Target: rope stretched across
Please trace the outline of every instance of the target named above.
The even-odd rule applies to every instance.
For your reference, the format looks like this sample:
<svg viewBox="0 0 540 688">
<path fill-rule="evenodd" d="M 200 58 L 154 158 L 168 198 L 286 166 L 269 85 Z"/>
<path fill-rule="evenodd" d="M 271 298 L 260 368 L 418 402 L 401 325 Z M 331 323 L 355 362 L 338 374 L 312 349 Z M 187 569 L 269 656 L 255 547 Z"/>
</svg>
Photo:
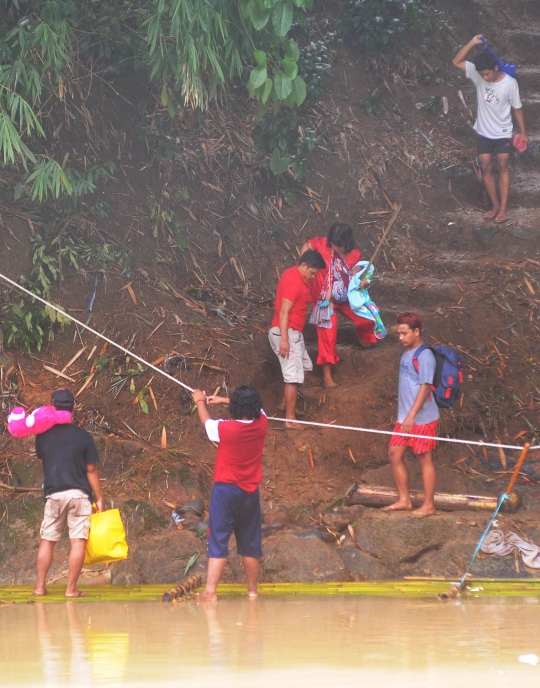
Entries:
<svg viewBox="0 0 540 688">
<path fill-rule="evenodd" d="M 63 316 L 68 318 L 77 324 L 120 350 L 130 356 L 172 381 L 180 385 L 190 392 L 195 390 L 181 381 L 161 369 L 146 361 L 141 357 L 112 340 L 101 333 L 95 330 L 88 325 L 80 321 L 65 311 L 32 292 L 4 275 L 0 273 L 0 277 L 11 285 L 47 306 Z"/>
<path fill-rule="evenodd" d="M 41 297 L 1 273 L 0 278 L 22 292 L 33 298 L 92 333 L 151 369 L 190 392 L 195 391 L 191 387 L 161 369 L 150 363 L 138 355 L 82 322 L 70 314 Z M 280 422 L 295 423 L 307 426 L 353 431 L 392 436 L 392 435 L 415 438 L 419 435 L 408 433 L 374 429 L 309 421 L 292 420 L 275 417 L 269 419 Z M 498 448 L 521 451 L 522 447 L 518 445 L 510 445 L 469 440 L 431 436 L 421 436 L 425 439 L 451 443 Z M 530 450 L 540 449 L 540 445 L 532 446 Z"/>
</svg>

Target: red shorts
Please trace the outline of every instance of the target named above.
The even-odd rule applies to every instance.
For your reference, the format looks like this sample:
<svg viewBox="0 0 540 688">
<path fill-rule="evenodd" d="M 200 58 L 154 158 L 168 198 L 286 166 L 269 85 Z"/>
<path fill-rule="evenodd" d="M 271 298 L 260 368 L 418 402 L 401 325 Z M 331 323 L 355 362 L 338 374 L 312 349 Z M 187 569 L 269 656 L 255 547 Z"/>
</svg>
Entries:
<svg viewBox="0 0 540 688">
<path fill-rule="evenodd" d="M 437 430 L 438 420 L 429 423 L 421 425 L 413 425 L 410 434 L 418 435 L 418 437 L 405 437 L 397 435 L 392 435 L 389 446 L 406 446 L 411 447 L 415 455 L 423 454 L 436 448 L 436 440 L 428 439 L 424 437 L 433 437 L 437 435 Z M 394 432 L 401 432 L 401 424 L 397 422 L 394 428 Z"/>
</svg>

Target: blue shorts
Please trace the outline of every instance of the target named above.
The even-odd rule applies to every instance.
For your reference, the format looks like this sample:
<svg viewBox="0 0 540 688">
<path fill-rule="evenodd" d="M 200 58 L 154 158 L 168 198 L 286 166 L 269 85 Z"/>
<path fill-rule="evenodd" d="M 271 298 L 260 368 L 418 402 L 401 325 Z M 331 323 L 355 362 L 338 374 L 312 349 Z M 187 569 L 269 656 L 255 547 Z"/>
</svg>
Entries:
<svg viewBox="0 0 540 688">
<path fill-rule="evenodd" d="M 229 553 L 228 546 L 231 535 L 234 531 L 238 555 L 256 558 L 262 558 L 261 537 L 261 515 L 259 489 L 252 493 L 246 492 L 235 485 L 223 483 L 215 483 L 210 504 L 208 541 L 207 557 L 212 558 L 226 558 Z"/>
</svg>

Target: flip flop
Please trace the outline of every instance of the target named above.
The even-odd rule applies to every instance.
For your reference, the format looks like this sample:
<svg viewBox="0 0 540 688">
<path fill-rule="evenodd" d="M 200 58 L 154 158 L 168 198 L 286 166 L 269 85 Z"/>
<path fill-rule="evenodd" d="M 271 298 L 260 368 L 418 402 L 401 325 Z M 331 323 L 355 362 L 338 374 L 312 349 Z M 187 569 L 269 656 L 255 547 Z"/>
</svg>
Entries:
<svg viewBox="0 0 540 688">
<path fill-rule="evenodd" d="M 494 211 L 492 210 L 487 212 L 486 212 L 483 217 L 484 220 L 493 220 L 497 217 L 498 213 L 498 211 Z"/>
<path fill-rule="evenodd" d="M 513 142 L 513 144 L 516 149 L 522 154 L 523 153 L 527 150 L 528 144 L 521 140 L 521 136 L 522 135 L 518 134 L 514 137 Z"/>
<path fill-rule="evenodd" d="M 502 215 L 502 216 L 498 214 L 494 220 L 495 224 L 503 224 L 507 222 L 508 222 L 509 218 L 507 215 Z"/>
<path fill-rule="evenodd" d="M 88 593 L 87 592 L 79 589 L 76 595 L 66 595 L 66 598 L 73 599 L 75 599 L 83 597 L 87 597 Z"/>
</svg>

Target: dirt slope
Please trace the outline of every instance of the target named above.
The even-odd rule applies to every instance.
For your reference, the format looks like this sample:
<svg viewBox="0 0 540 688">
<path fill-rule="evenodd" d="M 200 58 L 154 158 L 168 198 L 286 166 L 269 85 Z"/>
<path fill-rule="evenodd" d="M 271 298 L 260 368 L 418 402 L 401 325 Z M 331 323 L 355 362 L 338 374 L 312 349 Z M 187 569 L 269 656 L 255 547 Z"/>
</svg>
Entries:
<svg viewBox="0 0 540 688">
<path fill-rule="evenodd" d="M 107 104 L 109 149 L 118 151 L 120 169 L 103 191 L 111 211 L 98 230 L 117 249 L 125 247 L 133 266 L 130 278 L 114 267 L 101 273 L 92 322 L 96 329 L 208 393 L 250 380 L 260 390 L 267 412 L 274 413 L 282 391 L 281 375 L 265 339 L 278 275 L 291 264 L 305 238 L 324 234 L 336 219 L 351 223 L 365 258 L 369 257 L 390 215 L 389 202 L 404 204 L 395 228 L 380 257 L 372 293 L 390 333 L 374 350 L 358 350 L 349 324 L 340 322 L 336 391 L 321 388 L 319 370 L 309 375 L 301 394 L 308 420 L 390 429 L 395 419 L 399 348 L 393 328 L 397 312 L 417 309 L 425 319 L 427 342 L 443 341 L 463 350 L 468 366 L 464 393 L 456 408 L 443 414 L 442 435 L 514 442 L 535 438 L 540 397 L 537 351 L 539 328 L 540 259 L 539 160 L 514 160 L 510 224 L 498 229 L 482 221 L 483 192 L 474 170 L 473 89 L 450 64 L 451 49 L 482 30 L 505 58 L 519 63 L 518 75 L 531 136 L 539 142 L 540 11 L 531 2 L 457 2 L 444 9 L 447 28 L 420 38 L 398 65 L 365 55 L 352 43 L 337 51 L 332 88 L 313 110 L 327 134 L 315 157 L 307 186 L 297 187 L 299 200 L 292 209 L 279 202 L 277 184 L 246 157 L 238 170 L 227 170 L 211 150 L 230 145 L 220 131 L 223 116 L 212 112 L 205 123 L 198 173 L 186 165 L 187 149 L 201 144 L 179 125 L 184 147 L 170 167 L 159 166 L 141 143 L 122 134 L 137 117 L 125 104 Z M 90 385 L 79 395 L 78 421 L 95 433 L 103 458 L 102 478 L 107 501 L 122 506 L 136 557 L 118 580 L 153 580 L 151 563 L 173 580 L 180 570 L 169 555 L 183 537 L 186 552 L 205 548 L 192 534 L 171 531 L 170 507 L 199 494 L 208 501 L 214 452 L 192 414 L 188 395 L 158 375 L 139 371 L 120 354 L 94 347 L 94 337 L 68 329 L 34 358 L 20 352 L 6 352 L 15 365 L 9 376 L 19 386 L 15 396 L 2 378 L 4 411 L 17 400 L 30 406 L 45 402 L 59 380 L 42 368 L 44 364 L 59 370 L 86 344 L 87 350 L 68 372 L 75 393 L 94 372 Z M 293 527 L 309 534 L 324 507 L 361 479 L 391 484 L 384 436 L 320 429 L 291 433 L 273 422 L 265 451 L 262 496 L 264 512 L 286 511 Z M 4 491 L 0 580 L 26 580 L 31 574 L 41 500 L 35 493 L 11 497 Z M 441 444 L 438 455 L 440 490 L 498 494 L 507 478 L 498 452 Z M 161 233 L 155 240 L 145 200 L 151 195 L 158 198 L 163 189 L 188 189 L 189 200 L 172 201 L 190 241 L 187 250 L 176 249 Z M 38 487 L 41 473 L 32 458 L 32 441 L 15 442 L 3 434 L 3 483 Z M 92 284 L 92 274 L 69 274 L 54 297 L 84 321 Z M 29 248 L 4 231 L 1 270 L 13 277 L 29 270 Z M 344 565 L 331 554 L 336 577 L 394 575 L 405 572 L 388 559 L 386 572 L 349 557 Z M 534 511 L 538 453 L 532 456 L 520 480 L 526 506 Z M 279 561 L 270 578 L 280 578 L 280 546 L 297 548 L 296 534 L 270 543 Z M 456 528 L 436 538 L 437 552 L 450 539 L 467 544 Z M 430 97 L 448 97 L 449 115 L 427 107 Z M 237 123 L 236 134 L 249 143 L 250 127 L 233 113 L 225 114 Z M 364 102 L 377 91 L 377 116 L 367 116 Z M 310 355 L 316 356 L 316 335 L 312 326 L 305 328 Z M 413 574 L 421 570 L 421 536 L 417 551 L 410 553 Z M 28 227 L 9 214 L 9 227 L 28 237 Z M 149 413 L 136 401 L 139 391 L 150 387 L 155 396 L 145 395 Z M 284 575 L 314 577 L 319 564 Z M 445 573 L 445 556 L 423 569 Z M 91 368 L 100 352 L 104 357 L 102 371 Z M 129 95 L 136 86 L 127 82 L 117 86 Z M 62 154 L 77 141 L 61 139 Z M 528 510 L 525 528 L 538 518 Z M 168 448 L 159 447 L 164 426 Z M 216 315 L 219 307 L 230 323 Z M 481 529 L 481 519 L 468 518 Z M 121 389 L 112 385 L 126 377 Z"/>
</svg>

